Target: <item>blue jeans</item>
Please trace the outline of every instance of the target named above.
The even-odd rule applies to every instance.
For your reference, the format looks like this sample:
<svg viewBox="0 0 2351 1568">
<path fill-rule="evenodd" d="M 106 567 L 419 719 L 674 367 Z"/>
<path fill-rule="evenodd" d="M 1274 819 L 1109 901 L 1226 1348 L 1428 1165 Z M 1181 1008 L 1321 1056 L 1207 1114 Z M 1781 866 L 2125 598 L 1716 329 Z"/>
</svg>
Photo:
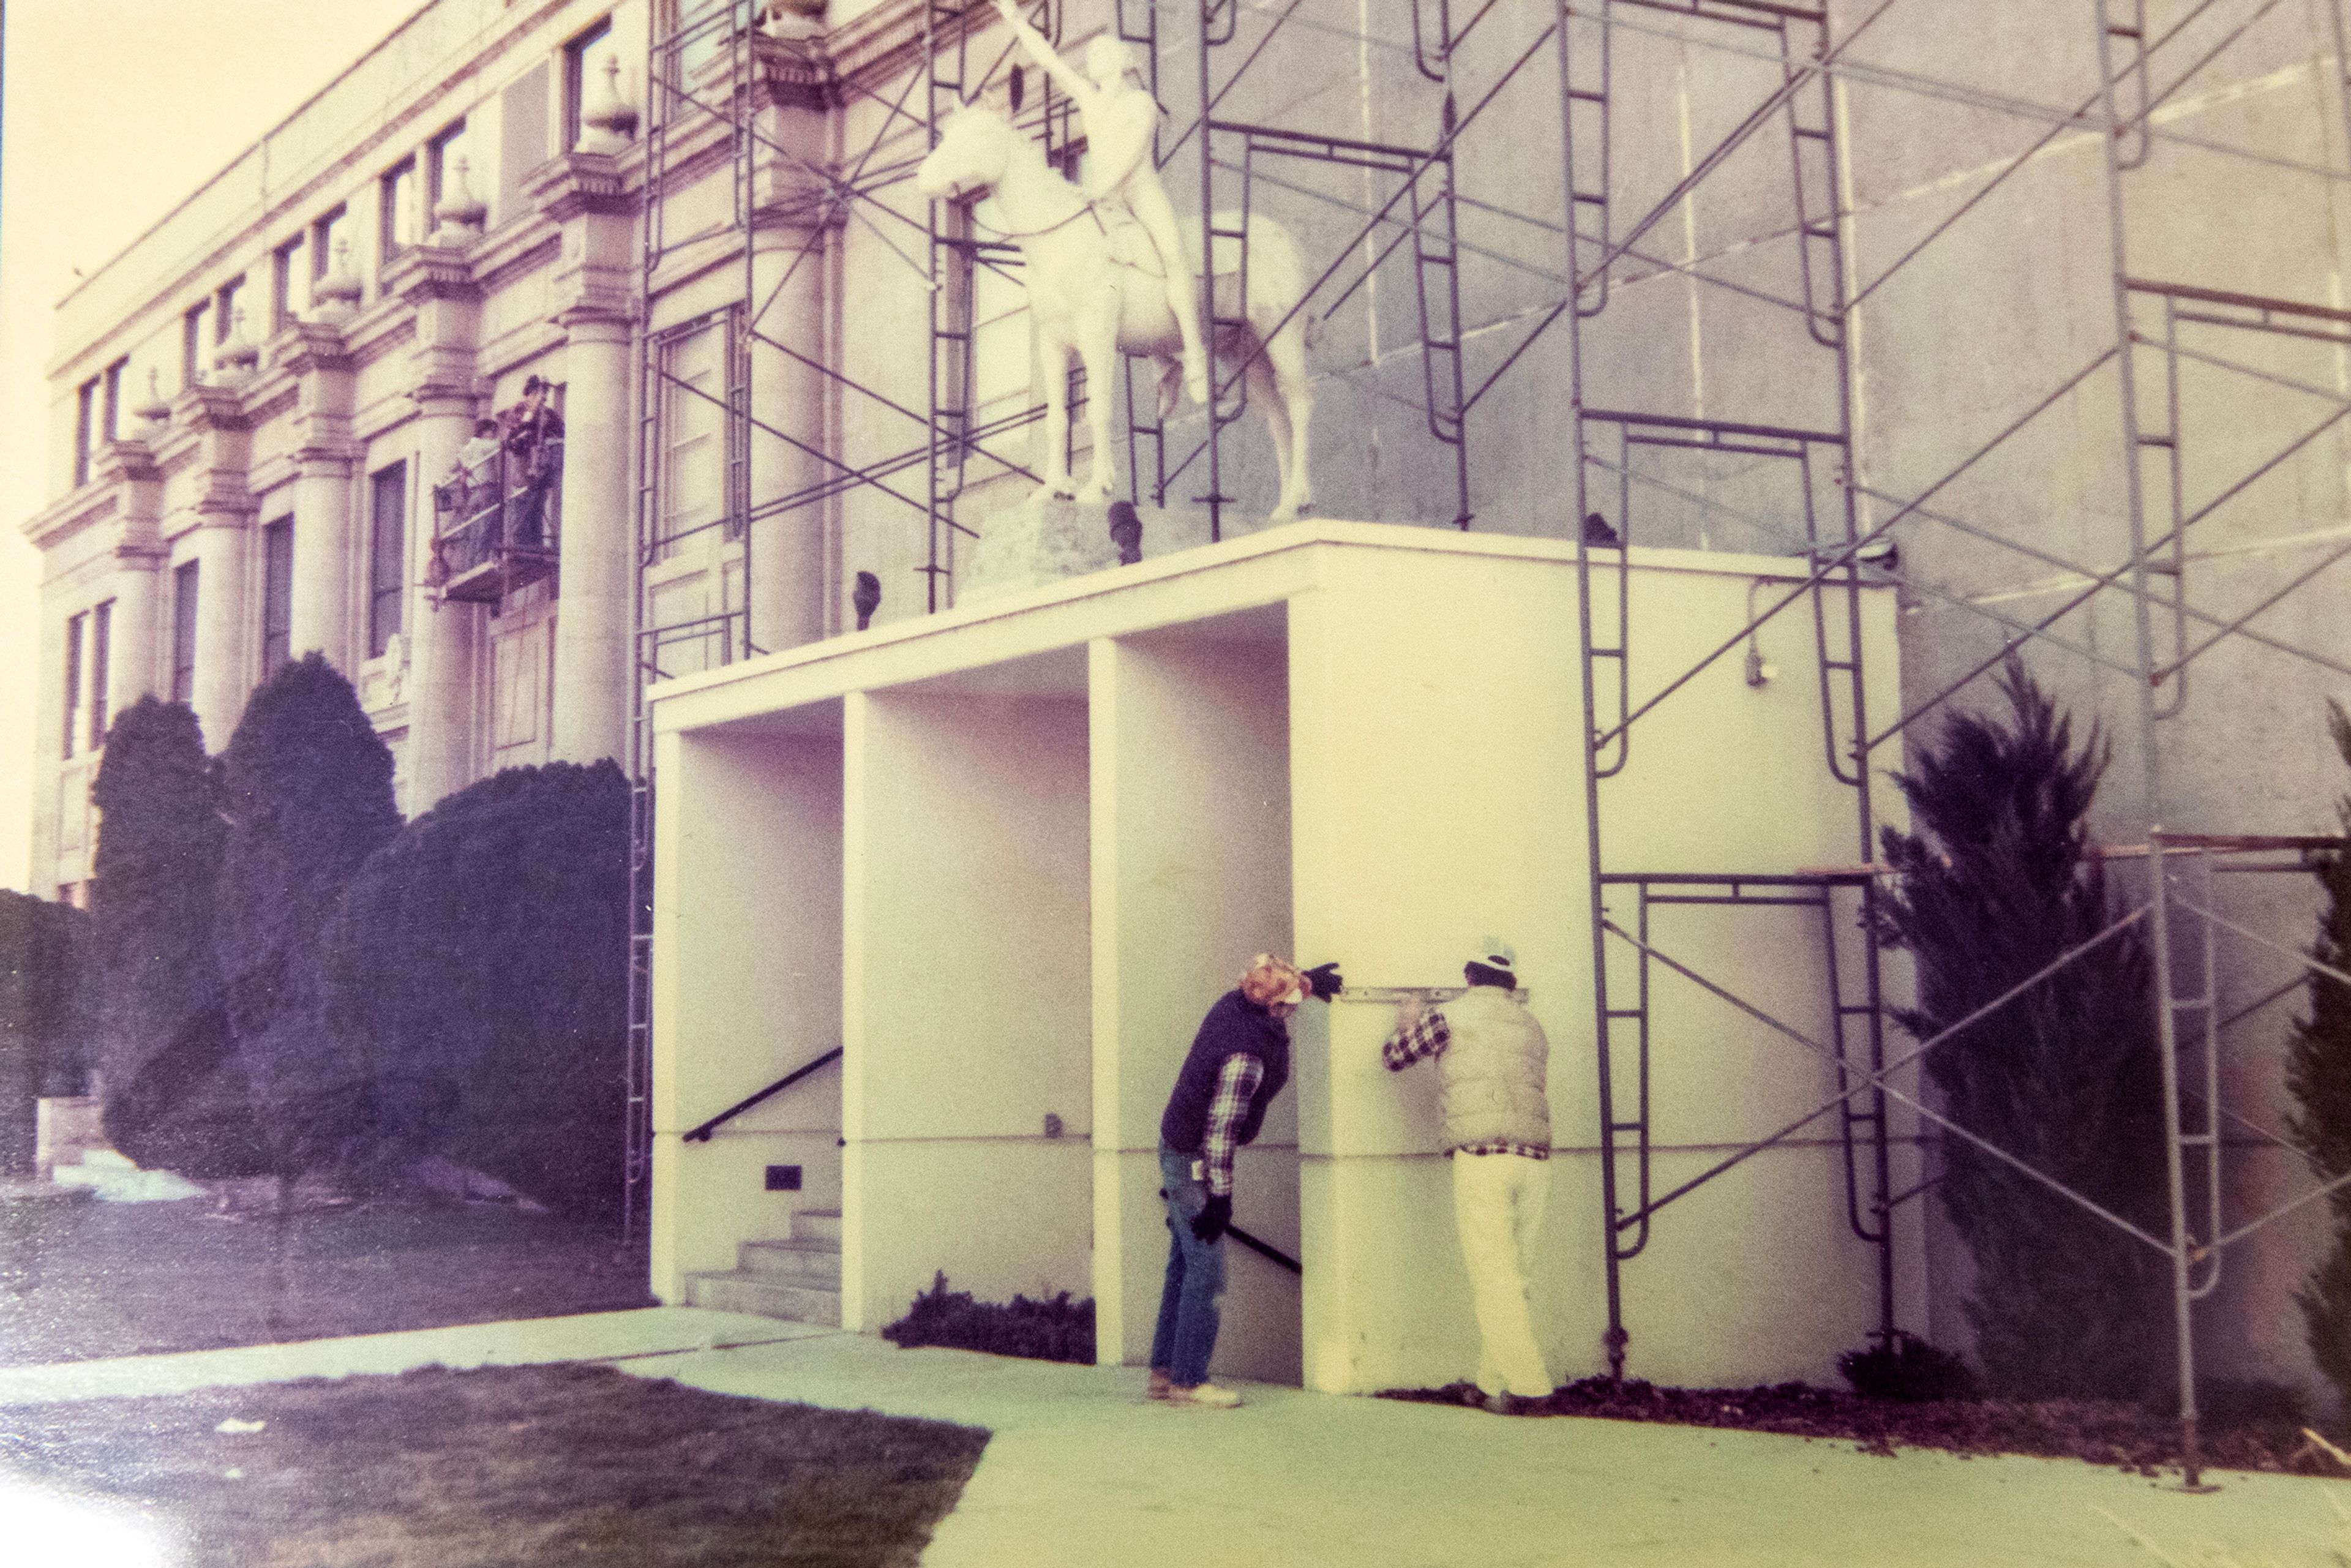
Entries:
<svg viewBox="0 0 2351 1568">
<path fill-rule="evenodd" d="M 1192 1232 L 1190 1221 L 1205 1209 L 1208 1196 L 1205 1184 L 1191 1175 L 1197 1155 L 1183 1154 L 1162 1146 L 1159 1153 L 1172 1242 L 1150 1361 L 1152 1368 L 1166 1370 L 1176 1386 L 1192 1387 L 1206 1382 L 1220 1322 L 1219 1300 L 1225 1288 L 1225 1249 L 1221 1236 L 1214 1242 L 1200 1241 Z"/>
</svg>

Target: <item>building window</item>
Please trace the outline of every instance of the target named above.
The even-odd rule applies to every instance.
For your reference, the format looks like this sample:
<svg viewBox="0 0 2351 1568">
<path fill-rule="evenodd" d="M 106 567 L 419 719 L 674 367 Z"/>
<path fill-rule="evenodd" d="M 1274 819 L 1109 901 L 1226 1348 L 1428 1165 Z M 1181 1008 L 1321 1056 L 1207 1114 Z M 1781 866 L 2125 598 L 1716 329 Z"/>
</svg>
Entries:
<svg viewBox="0 0 2351 1568">
<path fill-rule="evenodd" d="M 447 181 L 453 176 L 455 161 L 466 154 L 466 122 L 462 119 L 450 124 L 427 142 L 424 154 L 424 187 L 422 228 L 428 235 L 439 223 L 435 213 L 445 193 Z"/>
<path fill-rule="evenodd" d="M 304 236 L 298 234 L 275 249 L 272 259 L 272 332 L 282 331 L 308 307 L 308 273 L 301 264 Z"/>
<path fill-rule="evenodd" d="M 111 618 L 114 601 L 110 600 L 98 604 L 91 612 L 89 744 L 93 750 L 104 747 L 110 717 L 109 696 Z"/>
<path fill-rule="evenodd" d="M 264 530 L 264 574 L 261 637 L 261 679 L 266 681 L 291 657 L 291 599 L 294 546 L 294 520 L 289 515 L 267 525 Z"/>
<path fill-rule="evenodd" d="M 392 638 L 402 630 L 406 510 L 405 462 L 393 464 L 371 476 L 371 517 L 369 631 L 369 656 L 381 657 L 387 652 Z"/>
<path fill-rule="evenodd" d="M 70 617 L 66 625 L 64 707 L 62 736 L 63 756 L 69 758 L 76 754 L 76 740 L 82 700 L 84 635 L 88 618 L 85 613 Z"/>
<path fill-rule="evenodd" d="M 109 443 L 119 440 L 122 382 L 130 363 L 127 356 L 110 364 L 103 373 L 103 413 L 102 421 L 103 439 Z"/>
<path fill-rule="evenodd" d="M 337 242 L 349 235 L 345 207 L 338 206 L 316 221 L 310 231 L 309 257 L 309 274 L 313 282 L 327 276 L 335 265 L 334 248 Z"/>
<path fill-rule="evenodd" d="M 215 345 L 225 341 L 235 329 L 238 300 L 245 280 L 240 275 L 224 284 L 217 294 L 214 309 L 214 340 Z"/>
<path fill-rule="evenodd" d="M 173 573 L 172 702 L 193 703 L 196 658 L 200 561 L 191 560 L 179 565 Z"/>
<path fill-rule="evenodd" d="M 565 46 L 563 67 L 563 133 L 559 151 L 569 152 L 576 147 L 582 131 L 581 112 L 590 71 L 598 68 L 600 61 L 591 57 L 591 53 L 608 43 L 611 29 L 609 16 L 580 34 Z"/>
<path fill-rule="evenodd" d="M 664 559 L 676 554 L 683 542 L 726 521 L 726 424 L 732 314 L 730 309 L 661 339 L 656 348 L 664 407 L 656 542 Z"/>
<path fill-rule="evenodd" d="M 90 479 L 100 413 L 100 380 L 93 377 L 78 389 L 73 480 L 76 488 L 86 486 Z"/>
<path fill-rule="evenodd" d="M 182 390 L 202 384 L 208 347 L 206 324 L 212 314 L 212 302 L 208 299 L 199 302 L 186 312 L 183 318 Z"/>
<path fill-rule="evenodd" d="M 380 257 L 383 263 L 391 263 L 404 250 L 416 243 L 423 231 L 416 206 L 418 190 L 415 161 L 413 156 L 401 162 L 380 179 Z"/>
</svg>

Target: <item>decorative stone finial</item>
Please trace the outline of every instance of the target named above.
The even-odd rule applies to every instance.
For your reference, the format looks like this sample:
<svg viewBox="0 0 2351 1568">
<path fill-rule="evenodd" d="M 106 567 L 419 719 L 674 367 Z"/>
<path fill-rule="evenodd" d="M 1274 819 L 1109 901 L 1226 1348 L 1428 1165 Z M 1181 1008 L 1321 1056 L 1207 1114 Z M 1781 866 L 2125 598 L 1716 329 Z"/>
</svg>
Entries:
<svg viewBox="0 0 2351 1568">
<path fill-rule="evenodd" d="M 623 152 L 635 131 L 638 117 L 635 108 L 622 98 L 619 86 L 621 65 L 616 52 L 606 54 L 601 72 L 601 86 L 594 89 L 581 111 L 581 132 L 575 150 L 585 152 L 614 154 Z"/>
<path fill-rule="evenodd" d="M 160 369 L 151 365 L 148 374 L 148 400 L 133 412 L 145 426 L 144 434 L 160 435 L 169 428 L 170 409 L 160 390 Z"/>
<path fill-rule="evenodd" d="M 765 16 L 764 30 L 769 37 L 787 41 L 805 41 L 820 37 L 824 30 L 825 0 L 765 0 L 764 8 Z"/>
<path fill-rule="evenodd" d="M 328 271 L 317 279 L 313 287 L 313 317 L 340 320 L 356 311 L 363 294 L 363 284 L 350 263 L 348 236 L 341 236 L 334 242 L 331 263 Z"/>
<path fill-rule="evenodd" d="M 454 159 L 442 198 L 433 211 L 437 225 L 430 239 L 436 246 L 462 246 L 481 235 L 486 222 L 487 206 L 471 193 L 468 178 L 469 160 L 462 156 Z"/>
<path fill-rule="evenodd" d="M 246 334 L 245 308 L 240 306 L 234 310 L 230 335 L 219 344 L 214 356 L 214 365 L 232 384 L 240 382 L 254 372 L 260 360 L 260 350 Z"/>
</svg>

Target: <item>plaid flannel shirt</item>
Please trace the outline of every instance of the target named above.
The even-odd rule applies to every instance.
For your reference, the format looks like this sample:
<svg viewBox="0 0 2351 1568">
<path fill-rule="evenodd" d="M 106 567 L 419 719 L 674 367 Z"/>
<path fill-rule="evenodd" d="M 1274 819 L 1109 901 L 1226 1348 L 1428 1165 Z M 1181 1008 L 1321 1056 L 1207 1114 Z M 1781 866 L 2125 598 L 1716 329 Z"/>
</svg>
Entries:
<svg viewBox="0 0 2351 1568">
<path fill-rule="evenodd" d="M 1237 1054 L 1228 1057 L 1218 1076 L 1217 1091 L 1209 1109 L 1204 1151 L 1206 1186 L 1211 1196 L 1229 1197 L 1233 1191 L 1232 1167 L 1238 1141 L 1238 1133 L 1247 1114 L 1253 1095 L 1263 1077 L 1263 1065 L 1253 1057 Z"/>
<path fill-rule="evenodd" d="M 1451 1039 L 1450 1026 L 1441 1009 L 1430 1009 L 1416 1019 L 1395 1030 L 1382 1045 L 1384 1063 L 1390 1071 L 1400 1071 L 1423 1059 L 1434 1059 L 1443 1053 Z M 1541 1160 L 1549 1158 L 1549 1148 L 1506 1140 L 1479 1142 L 1447 1151 L 1449 1157 L 1455 1155 L 1479 1155 L 1507 1154 Z"/>
</svg>

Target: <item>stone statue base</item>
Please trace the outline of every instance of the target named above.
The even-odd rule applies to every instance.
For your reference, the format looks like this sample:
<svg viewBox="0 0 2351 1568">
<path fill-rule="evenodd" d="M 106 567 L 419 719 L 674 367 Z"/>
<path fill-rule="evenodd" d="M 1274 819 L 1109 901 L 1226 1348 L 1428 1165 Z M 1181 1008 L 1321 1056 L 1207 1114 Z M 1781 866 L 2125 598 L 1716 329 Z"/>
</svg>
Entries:
<svg viewBox="0 0 2351 1568">
<path fill-rule="evenodd" d="M 964 605 L 1123 564 L 1121 549 L 1112 531 L 1113 504 L 1034 499 L 985 517 L 978 525 L 979 538 L 958 545 L 967 554 L 956 573 L 956 601 Z M 1207 512 L 1137 506 L 1134 510 L 1140 526 L 1141 559 L 1153 559 L 1210 542 Z"/>
</svg>

